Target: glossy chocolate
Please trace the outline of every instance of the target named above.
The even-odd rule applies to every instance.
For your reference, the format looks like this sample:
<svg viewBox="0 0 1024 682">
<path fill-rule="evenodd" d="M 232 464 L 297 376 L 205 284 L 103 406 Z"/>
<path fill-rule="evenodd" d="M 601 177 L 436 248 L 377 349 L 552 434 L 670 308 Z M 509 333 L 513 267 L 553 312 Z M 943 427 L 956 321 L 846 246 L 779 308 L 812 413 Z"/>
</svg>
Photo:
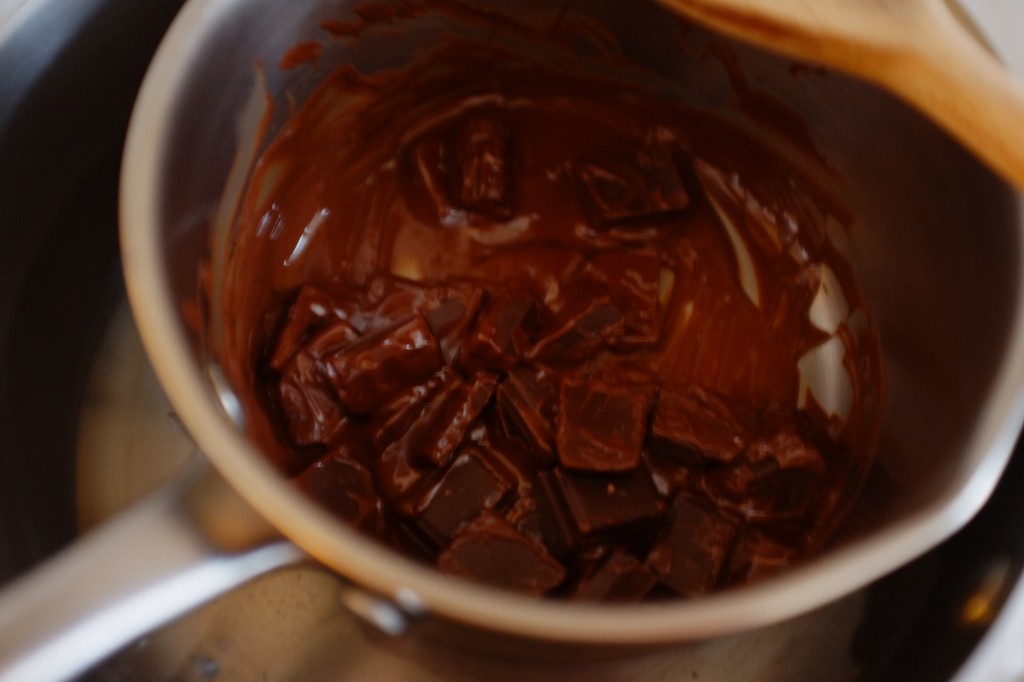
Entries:
<svg viewBox="0 0 1024 682">
<path fill-rule="evenodd" d="M 587 600 L 633 601 L 673 594 L 690 597 L 771 574 L 818 551 L 835 528 L 869 466 L 881 378 L 852 372 L 881 363 L 852 360 L 879 348 L 851 268 L 830 241 L 828 230 L 846 230 L 834 203 L 773 148 L 716 115 L 686 106 L 619 70 L 614 78 L 583 69 L 567 45 L 540 35 L 566 59 L 533 57 L 495 47 L 448 39 L 404 68 L 365 75 L 346 66 L 330 74 L 266 151 L 254 171 L 227 266 L 223 303 L 229 352 L 226 368 L 246 407 L 250 432 L 271 459 L 313 497 L 355 526 L 452 575 L 532 594 Z M 817 396 L 807 367 L 815 349 L 838 338 L 845 359 L 822 370 L 844 376 L 853 393 L 838 407 Z M 842 288 L 843 316 L 831 330 L 814 323 L 826 268 Z M 372 18 L 330 25 L 339 38 L 362 33 Z M 321 53 L 306 45 L 286 66 L 298 68 Z"/>
</svg>

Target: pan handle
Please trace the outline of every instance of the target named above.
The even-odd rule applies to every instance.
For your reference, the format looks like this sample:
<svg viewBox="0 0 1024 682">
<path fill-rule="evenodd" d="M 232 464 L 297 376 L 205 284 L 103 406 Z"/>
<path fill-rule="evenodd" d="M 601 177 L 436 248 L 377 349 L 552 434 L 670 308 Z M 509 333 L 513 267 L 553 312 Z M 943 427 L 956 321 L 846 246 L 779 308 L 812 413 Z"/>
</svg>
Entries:
<svg viewBox="0 0 1024 682">
<path fill-rule="evenodd" d="M 139 636 L 201 604 L 261 574 L 302 560 L 306 555 L 282 537 L 234 492 L 218 473 L 204 460 L 198 469 L 91 532 L 47 562 L 0 590 L 0 682 L 67 679 L 84 671 Z"/>
</svg>

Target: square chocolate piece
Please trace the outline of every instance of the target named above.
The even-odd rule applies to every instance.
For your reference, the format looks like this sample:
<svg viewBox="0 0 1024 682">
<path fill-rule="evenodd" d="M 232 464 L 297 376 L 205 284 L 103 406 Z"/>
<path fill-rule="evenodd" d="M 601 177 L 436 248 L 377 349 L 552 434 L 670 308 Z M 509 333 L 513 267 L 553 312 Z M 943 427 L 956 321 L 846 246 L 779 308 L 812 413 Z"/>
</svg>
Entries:
<svg viewBox="0 0 1024 682">
<path fill-rule="evenodd" d="M 591 574 L 582 578 L 572 596 L 574 600 L 632 603 L 641 602 L 658 583 L 658 578 L 651 569 L 644 565 L 635 557 L 620 550 L 614 550 Z"/>
<path fill-rule="evenodd" d="M 583 536 L 637 528 L 655 520 L 664 513 L 664 504 L 656 489 L 649 473 L 642 467 L 623 474 L 594 474 L 572 473 L 556 468 L 551 475 L 550 482 L 567 511 L 577 531 Z"/>
<path fill-rule="evenodd" d="M 797 555 L 793 548 L 775 541 L 759 531 L 748 528 L 739 538 L 732 553 L 727 574 L 729 582 L 743 584 L 758 581 L 776 574 L 793 563 Z"/>
<path fill-rule="evenodd" d="M 616 383 L 597 377 L 564 376 L 561 387 L 556 439 L 559 462 L 566 468 L 580 471 L 603 472 L 629 471 L 636 468 L 642 451 L 648 417 L 656 389 L 653 384 Z"/>
<path fill-rule="evenodd" d="M 544 373 L 538 373 L 523 369 L 513 369 L 497 389 L 496 404 L 501 424 L 509 438 L 523 443 L 538 462 L 552 463 L 555 441 L 553 423 L 557 397 L 556 386 Z"/>
<path fill-rule="evenodd" d="M 426 382 L 413 387 L 393 398 L 377 411 L 372 422 L 371 432 L 374 444 L 378 451 L 382 451 L 395 441 L 401 439 L 419 417 L 428 401 L 445 386 L 456 379 L 454 371 L 444 368 Z"/>
<path fill-rule="evenodd" d="M 322 374 L 319 362 L 308 353 L 301 351 L 289 360 L 277 384 L 277 396 L 289 440 L 297 447 L 330 443 L 344 426 L 345 412 L 336 399 L 333 391 Z"/>
<path fill-rule="evenodd" d="M 372 475 L 358 460 L 356 455 L 346 446 L 341 446 L 316 461 L 293 479 L 304 492 L 345 521 L 360 529 L 376 532 L 381 512 L 381 501 L 376 491 Z"/>
<path fill-rule="evenodd" d="M 469 521 L 483 509 L 493 509 L 510 493 L 511 483 L 495 464 L 489 460 L 487 453 L 479 447 L 469 445 L 456 457 L 439 482 L 427 491 L 418 504 L 417 524 L 436 544 L 444 546 L 460 526 Z"/>
<path fill-rule="evenodd" d="M 716 588 L 722 576 L 725 561 L 730 552 L 737 533 L 737 523 L 724 517 L 714 510 L 684 495 L 676 497 L 671 513 L 670 525 L 666 534 L 654 547 L 648 557 L 647 562 L 660 577 L 661 583 L 683 596 L 694 596 L 706 593 Z"/>
<path fill-rule="evenodd" d="M 582 296 L 574 300 L 578 304 L 559 312 L 555 324 L 526 353 L 527 359 L 551 363 L 574 363 L 589 359 L 596 353 L 617 342 L 622 338 L 625 328 L 625 319 L 620 309 L 614 305 L 608 296 L 600 296 L 592 299 L 588 296 Z"/>
<path fill-rule="evenodd" d="M 378 428 L 374 436 L 375 442 L 382 451 L 375 467 L 379 485 L 385 498 L 394 500 L 400 512 L 414 517 L 417 501 L 407 494 L 420 485 L 422 480 L 435 476 L 438 469 L 444 469 L 465 439 L 466 435 L 490 399 L 497 381 L 493 376 L 481 373 L 468 383 L 449 370 L 442 370 L 446 380 L 436 388 L 432 388 L 419 399 L 415 390 L 407 401 L 402 401 L 401 412 L 391 414 L 385 423 Z"/>
<path fill-rule="evenodd" d="M 652 449 L 660 454 L 677 459 L 685 463 L 695 463 L 702 459 L 729 463 L 743 451 L 750 439 L 750 432 L 729 405 L 722 399 L 710 391 L 694 386 L 686 387 L 664 386 L 659 393 L 650 434 Z"/>
<path fill-rule="evenodd" d="M 774 524 L 802 519 L 810 523 L 817 514 L 826 511 L 823 507 L 828 501 L 824 494 L 824 485 L 822 479 L 806 471 L 798 469 L 780 470 L 774 461 L 769 461 L 754 463 L 743 461 L 727 467 L 718 467 L 697 477 L 700 489 L 721 508 L 731 510 L 752 522 Z"/>
<path fill-rule="evenodd" d="M 359 338 L 359 333 L 353 325 L 346 321 L 338 319 L 330 322 L 312 336 L 301 350 L 318 360 L 343 349 Z"/>
<path fill-rule="evenodd" d="M 459 282 L 429 290 L 422 311 L 431 329 L 439 341 L 446 363 L 453 364 L 461 351 L 461 347 L 482 307 L 486 296 L 484 290 L 472 284 Z"/>
<path fill-rule="evenodd" d="M 562 583 L 566 574 L 564 567 L 551 556 L 544 547 L 525 536 L 494 512 L 485 510 L 457 532 L 451 542 L 438 557 L 437 566 L 444 573 L 501 588 L 513 590 L 535 596 L 542 596 Z"/>
<path fill-rule="evenodd" d="M 287 363 L 300 349 L 311 335 L 333 320 L 338 319 L 334 310 L 335 303 L 332 297 L 318 288 L 307 284 L 298 293 L 295 300 L 290 307 L 284 325 L 278 334 L 273 353 L 268 363 L 272 369 L 282 371 Z"/>
<path fill-rule="evenodd" d="M 441 468 L 447 466 L 453 455 L 463 442 L 469 430 L 488 404 L 498 381 L 493 375 L 480 372 L 469 382 L 455 376 L 426 402 L 419 416 L 401 438 L 414 466 Z"/>
<path fill-rule="evenodd" d="M 463 342 L 460 358 L 460 365 L 471 371 L 487 370 L 492 371 L 499 369 L 508 370 L 514 367 L 526 349 L 529 339 L 526 327 L 534 311 L 535 304 L 532 298 L 526 295 L 498 295 L 489 304 L 481 314 L 472 332 L 467 335 Z"/>
<path fill-rule="evenodd" d="M 367 416 L 402 391 L 426 381 L 443 366 L 440 350 L 437 340 L 423 317 L 417 315 L 403 323 L 361 339 L 325 358 L 326 374 L 337 394 L 338 399 L 351 413 Z"/>
</svg>

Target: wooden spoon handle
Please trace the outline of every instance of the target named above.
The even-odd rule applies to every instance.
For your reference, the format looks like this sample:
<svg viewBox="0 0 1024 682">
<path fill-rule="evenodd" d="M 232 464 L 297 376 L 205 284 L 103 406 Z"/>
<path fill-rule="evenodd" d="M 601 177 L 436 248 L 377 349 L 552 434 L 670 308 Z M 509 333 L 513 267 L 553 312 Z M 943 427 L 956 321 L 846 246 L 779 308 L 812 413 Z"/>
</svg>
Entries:
<svg viewBox="0 0 1024 682">
<path fill-rule="evenodd" d="M 915 31 L 907 33 L 911 38 L 910 51 L 874 74 L 878 81 L 922 110 L 1016 188 L 1024 191 L 1024 86 L 993 56 L 983 48 L 951 14 L 941 2 L 920 3 L 921 16 L 914 23 Z"/>
</svg>

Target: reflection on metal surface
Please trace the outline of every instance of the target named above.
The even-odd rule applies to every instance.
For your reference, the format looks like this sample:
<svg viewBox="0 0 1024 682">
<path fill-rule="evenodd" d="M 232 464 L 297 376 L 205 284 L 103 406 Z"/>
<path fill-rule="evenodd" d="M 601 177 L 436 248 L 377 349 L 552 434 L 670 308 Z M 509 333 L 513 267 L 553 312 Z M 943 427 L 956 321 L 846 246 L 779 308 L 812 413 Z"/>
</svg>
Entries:
<svg viewBox="0 0 1024 682">
<path fill-rule="evenodd" d="M 1009 558 L 1001 558 L 994 561 L 984 574 L 975 590 L 965 601 L 961 609 L 960 618 L 962 624 L 971 627 L 987 626 L 996 618 L 1015 579 L 1014 566 Z"/>
<path fill-rule="evenodd" d="M 351 588 L 341 593 L 341 601 L 353 614 L 385 634 L 393 636 L 397 636 L 405 633 L 409 624 L 406 615 L 394 604 L 356 588 Z"/>
<path fill-rule="evenodd" d="M 220 404 L 226 415 L 239 427 L 244 426 L 244 411 L 238 398 L 226 378 L 221 367 L 213 363 L 209 363 L 206 368 L 210 383 L 215 389 Z"/>
</svg>

